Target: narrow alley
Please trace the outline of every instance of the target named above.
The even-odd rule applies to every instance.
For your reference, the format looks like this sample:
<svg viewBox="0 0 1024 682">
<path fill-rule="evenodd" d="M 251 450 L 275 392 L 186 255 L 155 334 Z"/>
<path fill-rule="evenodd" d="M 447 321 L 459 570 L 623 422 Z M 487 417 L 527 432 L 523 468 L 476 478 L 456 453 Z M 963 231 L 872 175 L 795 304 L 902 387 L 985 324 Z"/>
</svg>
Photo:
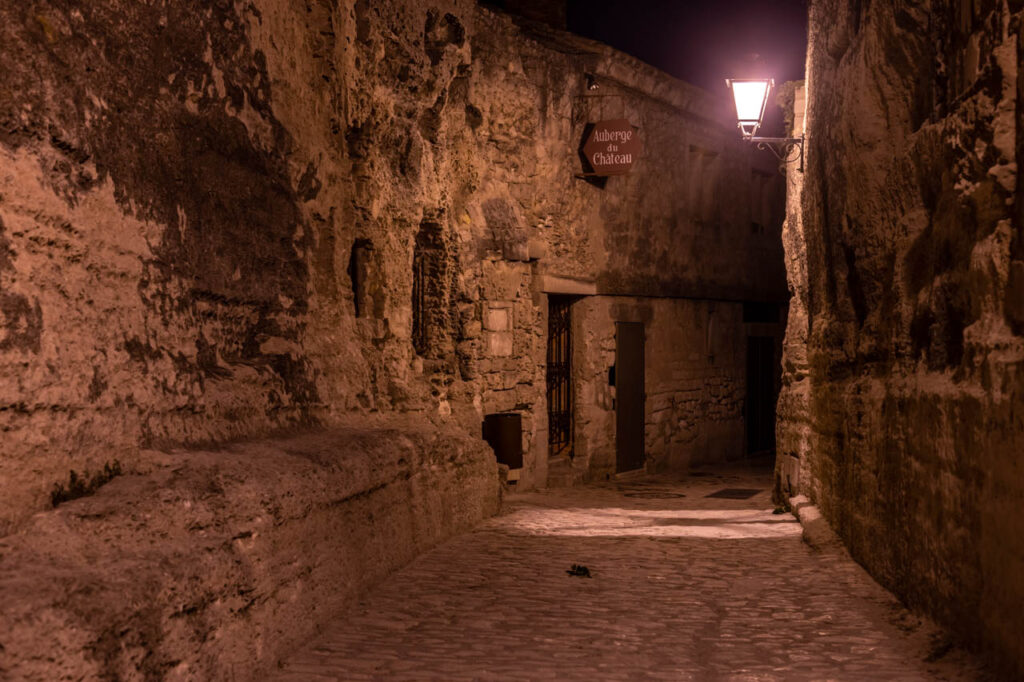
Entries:
<svg viewBox="0 0 1024 682">
<path fill-rule="evenodd" d="M 961 653 L 929 635 L 928 626 L 906 612 L 836 545 L 816 549 L 803 542 L 801 525 L 790 513 L 772 513 L 769 472 L 735 466 L 727 470 L 698 472 L 682 482 L 659 477 L 508 496 L 503 514 L 421 556 L 373 590 L 350 612 L 331 624 L 304 650 L 285 660 L 278 682 L 378 679 L 439 680 L 636 680 L 974 680 L 983 677 Z M 568 575 L 574 564 L 585 566 L 591 577 Z"/>
<path fill-rule="evenodd" d="M 1024 0 L 257 0 L 231 1 L 0 0 L 0 682 L 314 682 L 328 680 L 1024 681 L 1024 113 Z"/>
</svg>

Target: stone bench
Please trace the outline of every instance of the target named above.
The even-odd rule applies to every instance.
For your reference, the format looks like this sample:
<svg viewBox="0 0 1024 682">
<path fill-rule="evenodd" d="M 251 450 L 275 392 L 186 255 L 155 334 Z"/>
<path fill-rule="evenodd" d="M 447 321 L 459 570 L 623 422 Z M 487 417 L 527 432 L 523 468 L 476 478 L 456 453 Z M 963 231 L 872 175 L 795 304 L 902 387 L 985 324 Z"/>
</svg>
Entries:
<svg viewBox="0 0 1024 682">
<path fill-rule="evenodd" d="M 272 668 L 293 646 L 311 638 L 322 624 L 351 604 L 368 586 L 438 542 L 497 512 L 500 496 L 496 460 L 486 444 L 455 429 L 407 419 L 237 444 L 206 451 L 143 452 L 139 465 L 89 496 L 36 515 L 17 532 L 0 541 L 0 679 L 251 679 Z"/>
</svg>

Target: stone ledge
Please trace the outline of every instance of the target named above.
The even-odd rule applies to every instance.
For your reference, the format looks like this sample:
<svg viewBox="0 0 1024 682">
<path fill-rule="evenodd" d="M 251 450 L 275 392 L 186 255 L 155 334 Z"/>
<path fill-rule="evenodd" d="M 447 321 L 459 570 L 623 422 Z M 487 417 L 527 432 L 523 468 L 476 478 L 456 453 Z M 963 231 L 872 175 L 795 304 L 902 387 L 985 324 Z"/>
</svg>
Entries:
<svg viewBox="0 0 1024 682">
<path fill-rule="evenodd" d="M 486 444 L 454 429 L 405 419 L 359 428 L 354 426 L 278 439 L 232 444 L 218 451 L 146 452 L 140 470 L 116 479 L 93 495 L 34 516 L 18 533 L 0 539 L 0 678 L 33 680 L 86 679 L 248 680 L 273 667 L 282 655 L 317 632 L 321 625 L 355 600 L 361 590 L 445 538 L 498 511 L 499 487 L 495 459 Z"/>
<path fill-rule="evenodd" d="M 789 499 L 790 507 L 804 529 L 802 537 L 805 543 L 817 550 L 838 550 L 846 553 L 845 546 L 822 515 L 818 507 L 812 503 L 805 495 L 798 495 Z"/>
</svg>

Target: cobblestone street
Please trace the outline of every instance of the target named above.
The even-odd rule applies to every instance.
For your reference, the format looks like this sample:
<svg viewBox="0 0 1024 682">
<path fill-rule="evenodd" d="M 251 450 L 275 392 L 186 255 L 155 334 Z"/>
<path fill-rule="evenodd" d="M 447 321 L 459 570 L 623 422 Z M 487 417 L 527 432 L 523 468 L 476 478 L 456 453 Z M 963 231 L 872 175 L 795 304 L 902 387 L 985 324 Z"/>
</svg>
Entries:
<svg viewBox="0 0 1024 682">
<path fill-rule="evenodd" d="M 883 680 L 978 679 L 980 675 L 961 652 L 951 650 L 916 618 L 906 612 L 839 549 L 814 550 L 801 540 L 801 525 L 789 514 L 773 514 L 768 475 L 737 469 L 728 472 L 698 472 L 683 483 L 657 479 L 612 482 L 581 488 L 508 496 L 503 514 L 425 554 L 370 592 L 365 599 L 284 664 L 278 681 L 385 679 L 502 680 Z M 748 500 L 708 496 L 724 489 L 757 490 Z M 586 565 L 590 578 L 568 575 L 573 564 Z"/>
</svg>

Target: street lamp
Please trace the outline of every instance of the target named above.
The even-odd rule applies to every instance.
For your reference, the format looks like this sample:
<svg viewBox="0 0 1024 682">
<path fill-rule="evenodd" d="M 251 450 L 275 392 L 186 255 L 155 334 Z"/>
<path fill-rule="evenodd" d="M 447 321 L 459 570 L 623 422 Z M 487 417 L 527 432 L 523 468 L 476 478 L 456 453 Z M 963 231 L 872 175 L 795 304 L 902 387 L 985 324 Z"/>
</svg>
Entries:
<svg viewBox="0 0 1024 682">
<path fill-rule="evenodd" d="M 803 137 L 791 138 L 758 137 L 756 134 L 762 123 L 770 91 L 774 85 L 774 79 L 726 79 L 726 84 L 732 90 L 738 125 L 744 140 L 755 143 L 758 149 L 769 149 L 783 164 L 799 159 L 798 171 L 803 172 Z"/>
</svg>

